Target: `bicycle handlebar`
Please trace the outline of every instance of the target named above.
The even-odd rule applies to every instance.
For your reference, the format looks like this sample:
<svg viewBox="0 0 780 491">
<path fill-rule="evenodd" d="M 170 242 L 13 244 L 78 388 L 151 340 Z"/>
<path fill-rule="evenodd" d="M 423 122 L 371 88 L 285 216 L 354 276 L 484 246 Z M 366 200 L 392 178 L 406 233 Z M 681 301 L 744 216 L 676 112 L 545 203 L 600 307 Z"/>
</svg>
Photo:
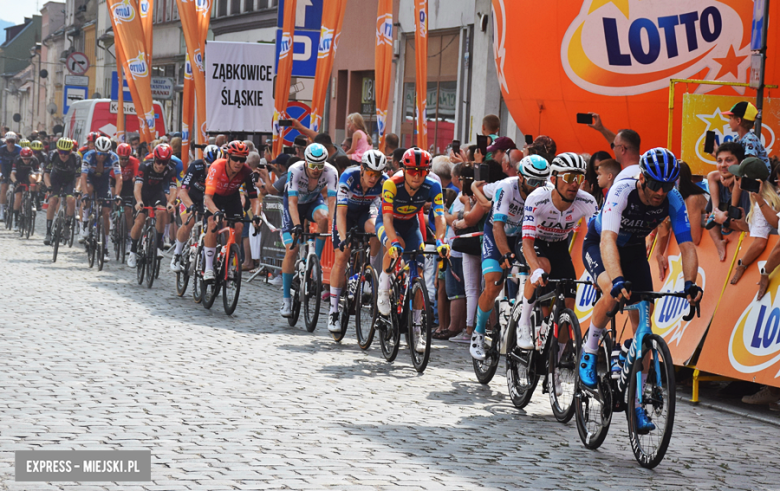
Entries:
<svg viewBox="0 0 780 491">
<path fill-rule="evenodd" d="M 296 248 L 297 244 L 303 242 L 299 239 L 309 237 L 318 238 L 316 237 L 326 238 L 331 237 L 331 233 L 311 233 L 301 232 L 303 233 L 297 234 L 293 237 L 293 241 L 290 248 Z"/>
<path fill-rule="evenodd" d="M 411 260 L 416 260 L 417 255 L 434 255 L 439 256 L 439 253 L 436 251 L 429 251 L 413 250 L 415 251 L 404 252 L 397 258 L 392 259 L 391 264 L 385 271 L 388 274 L 392 272 L 395 268 L 399 260 L 405 255 L 412 255 Z"/>
<path fill-rule="evenodd" d="M 528 272 L 529 270 L 528 265 L 518 262 L 514 262 L 510 268 L 504 269 L 502 267 L 502 275 L 501 279 L 493 283 L 496 286 L 500 286 L 505 283 L 505 282 L 509 276 L 510 272 L 514 267 L 518 267 L 520 271 L 524 271 Z"/>
<path fill-rule="evenodd" d="M 643 301 L 651 301 L 665 297 L 687 298 L 687 294 L 683 292 L 664 292 L 642 291 L 631 292 L 632 298 L 636 295 Z M 697 302 L 695 306 L 689 302 L 690 308 L 688 314 L 682 317 L 684 321 L 688 322 L 692 320 L 694 316 L 700 317 L 700 306 Z M 622 313 L 627 300 L 624 298 L 621 298 L 613 310 L 607 312 L 607 316 L 611 318 L 615 316 L 618 312 Z M 625 282 L 625 290 L 630 291 L 631 282 Z"/>
<path fill-rule="evenodd" d="M 211 232 L 216 234 L 220 227 L 218 224 L 224 221 L 228 222 L 228 226 L 233 225 L 236 223 L 252 223 L 254 219 L 237 218 L 233 218 L 222 215 L 218 217 L 217 224 Z M 255 231 L 252 236 L 256 236 L 260 231 L 259 227 L 256 227 Z"/>
</svg>

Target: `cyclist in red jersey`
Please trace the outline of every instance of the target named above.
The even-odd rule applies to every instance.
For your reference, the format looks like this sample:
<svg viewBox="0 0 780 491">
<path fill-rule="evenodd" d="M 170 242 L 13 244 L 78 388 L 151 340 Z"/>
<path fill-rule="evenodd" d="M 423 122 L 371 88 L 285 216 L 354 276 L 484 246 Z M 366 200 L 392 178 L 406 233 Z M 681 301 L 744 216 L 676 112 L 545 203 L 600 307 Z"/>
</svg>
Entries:
<svg viewBox="0 0 780 491">
<path fill-rule="evenodd" d="M 87 144 L 84 146 L 78 149 L 78 154 L 82 157 L 89 151 L 95 149 L 95 141 L 102 135 L 98 132 L 90 132 L 87 136 Z M 74 148 L 78 148 L 78 144 L 74 139 L 75 145 L 74 143 Z"/>
<path fill-rule="evenodd" d="M 132 147 L 126 143 L 122 143 L 117 146 L 116 152 L 119 158 L 119 162 L 122 172 L 122 176 L 123 184 L 120 193 L 120 195 L 126 203 L 131 202 L 134 198 L 134 181 L 139 171 L 140 161 L 136 158 L 132 156 Z M 127 223 L 127 231 L 131 230 L 133 223 L 132 207 L 126 205 L 125 210 L 125 215 Z"/>
<path fill-rule="evenodd" d="M 214 230 L 217 222 L 223 216 L 239 219 L 243 217 L 243 208 L 239 191 L 242 184 L 246 186 L 247 196 L 250 200 L 256 228 L 259 227 L 261 206 L 252 176 L 252 169 L 245 163 L 249 152 L 247 147 L 242 141 L 234 140 L 227 145 L 227 159 L 217 159 L 211 166 L 208 173 L 204 198 L 205 215 L 208 222 L 204 239 L 204 248 L 206 263 L 203 279 L 207 283 L 215 281 L 215 274 L 213 267 L 213 260 L 216 253 L 217 239 L 217 234 Z M 235 232 L 239 238 L 243 230 L 243 223 L 239 222 L 235 224 Z"/>
</svg>

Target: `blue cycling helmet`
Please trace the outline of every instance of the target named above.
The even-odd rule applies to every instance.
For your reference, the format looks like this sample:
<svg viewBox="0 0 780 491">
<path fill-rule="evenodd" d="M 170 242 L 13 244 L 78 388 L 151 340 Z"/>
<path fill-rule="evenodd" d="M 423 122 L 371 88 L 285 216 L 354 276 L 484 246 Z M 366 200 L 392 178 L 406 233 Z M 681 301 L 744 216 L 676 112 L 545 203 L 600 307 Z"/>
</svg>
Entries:
<svg viewBox="0 0 780 491">
<path fill-rule="evenodd" d="M 530 155 L 523 158 L 519 163 L 519 172 L 527 179 L 533 179 L 544 180 L 549 178 L 551 171 L 549 163 L 545 158 L 540 155 Z"/>
<path fill-rule="evenodd" d="M 211 164 L 216 160 L 222 157 L 222 153 L 219 147 L 213 144 L 207 146 L 204 150 L 203 158 L 207 163 Z"/>
<path fill-rule="evenodd" d="M 680 171 L 678 161 L 671 151 L 662 147 L 656 147 L 644 153 L 640 159 L 639 167 L 642 173 L 646 178 L 661 182 L 674 182 L 678 179 Z"/>
<path fill-rule="evenodd" d="M 313 143 L 306 147 L 304 154 L 305 159 L 307 163 L 314 164 L 324 164 L 328 157 L 328 152 L 325 147 L 321 144 L 317 143 Z"/>
</svg>

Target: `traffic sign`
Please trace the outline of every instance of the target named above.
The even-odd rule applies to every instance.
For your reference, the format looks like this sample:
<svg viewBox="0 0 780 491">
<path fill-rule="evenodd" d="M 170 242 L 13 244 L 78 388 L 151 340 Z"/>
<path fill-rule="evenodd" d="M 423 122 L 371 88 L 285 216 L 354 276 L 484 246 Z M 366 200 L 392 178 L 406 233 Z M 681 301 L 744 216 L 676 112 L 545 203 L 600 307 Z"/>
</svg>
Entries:
<svg viewBox="0 0 780 491">
<path fill-rule="evenodd" d="M 287 115 L 291 118 L 300 121 L 306 128 L 310 127 L 311 109 L 309 106 L 304 103 L 297 101 L 289 101 L 286 110 Z M 283 137 L 285 145 L 293 145 L 295 138 L 300 135 L 299 131 L 291 127 L 282 127 L 283 131 Z"/>
<path fill-rule="evenodd" d="M 87 87 L 79 86 L 69 86 L 65 85 L 63 93 L 63 114 L 67 114 L 69 110 L 70 105 L 78 101 L 87 99 Z"/>
<path fill-rule="evenodd" d="M 118 82 L 117 71 L 112 71 L 111 84 L 110 98 L 113 100 L 118 100 Z M 123 92 L 124 90 L 123 98 L 125 102 L 132 102 L 132 98 L 131 93 L 129 89 L 127 79 L 123 77 Z"/>
<path fill-rule="evenodd" d="M 65 85 L 84 86 L 89 86 L 89 77 L 84 76 L 70 75 L 65 75 Z"/>
<path fill-rule="evenodd" d="M 151 90 L 153 99 L 164 99 L 166 100 L 174 98 L 174 92 L 175 84 L 173 78 L 161 77 L 151 77 Z"/>
<path fill-rule="evenodd" d="M 123 102 L 123 111 L 125 115 L 136 115 L 135 105 L 131 102 Z M 109 107 L 109 112 L 112 114 L 118 114 L 118 101 L 111 101 Z"/>
<path fill-rule="evenodd" d="M 66 62 L 66 67 L 72 75 L 83 75 L 86 73 L 90 66 L 89 60 L 85 54 L 80 52 L 73 52 L 67 57 Z"/>
<path fill-rule="evenodd" d="M 297 33 L 299 29 L 307 29 L 319 31 L 321 26 L 323 7 L 324 0 L 297 0 L 296 5 L 295 28 Z M 280 0 L 278 8 L 278 22 L 277 27 L 283 27 L 283 16 L 285 1 Z"/>
<path fill-rule="evenodd" d="M 316 66 L 318 55 L 318 50 L 320 31 L 308 31 L 296 30 L 294 34 L 292 77 L 314 77 L 316 72 Z M 282 30 L 278 28 L 276 40 L 276 60 L 278 61 L 279 55 L 281 48 L 281 40 Z"/>
</svg>

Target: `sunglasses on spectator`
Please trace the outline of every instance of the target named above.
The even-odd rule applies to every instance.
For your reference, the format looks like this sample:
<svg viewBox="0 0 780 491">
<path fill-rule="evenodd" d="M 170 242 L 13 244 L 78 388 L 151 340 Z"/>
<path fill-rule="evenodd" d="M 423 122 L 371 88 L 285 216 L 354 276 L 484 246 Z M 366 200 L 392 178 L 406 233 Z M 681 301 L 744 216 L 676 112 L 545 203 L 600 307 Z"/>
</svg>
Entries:
<svg viewBox="0 0 780 491">
<path fill-rule="evenodd" d="M 410 167 L 406 167 L 405 169 L 405 173 L 413 177 L 420 176 L 418 175 L 427 176 L 431 170 L 424 168 Z"/>
<path fill-rule="evenodd" d="M 323 170 L 325 167 L 325 163 L 315 163 L 307 162 L 307 165 L 309 169 L 316 170 Z"/>
<path fill-rule="evenodd" d="M 230 159 L 236 162 L 244 163 L 247 159 L 246 157 L 242 157 L 230 156 Z"/>
<path fill-rule="evenodd" d="M 664 182 L 649 178 L 646 177 L 645 182 L 645 186 L 654 192 L 661 190 L 665 193 L 670 192 L 674 188 L 675 184 L 674 182 Z"/>
<path fill-rule="evenodd" d="M 580 185 L 584 180 L 585 177 L 584 174 L 578 173 L 572 173 L 571 172 L 567 173 L 559 174 L 558 177 L 562 179 L 565 183 L 570 184 L 575 182 Z"/>
<path fill-rule="evenodd" d="M 613 150 L 618 147 L 623 147 L 624 149 L 627 148 L 625 145 L 621 144 L 616 145 L 613 141 L 611 144 L 610 142 L 610 146 Z"/>
</svg>

